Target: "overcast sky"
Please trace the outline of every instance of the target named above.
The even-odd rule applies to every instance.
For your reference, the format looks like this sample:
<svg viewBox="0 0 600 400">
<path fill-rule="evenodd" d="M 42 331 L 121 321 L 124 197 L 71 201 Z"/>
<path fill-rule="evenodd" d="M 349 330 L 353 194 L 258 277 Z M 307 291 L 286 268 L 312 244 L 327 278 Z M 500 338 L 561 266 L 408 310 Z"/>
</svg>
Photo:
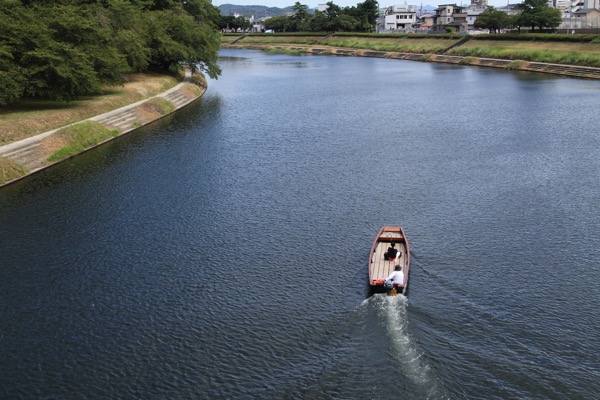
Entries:
<svg viewBox="0 0 600 400">
<path fill-rule="evenodd" d="M 250 5 L 261 5 L 271 7 L 277 7 L 282 8 L 294 5 L 296 0 L 213 0 L 212 4 L 216 6 L 223 4 Z M 461 0 L 439 1 L 433 1 L 429 0 L 419 1 L 412 0 L 406 2 L 402 0 L 395 1 L 391 0 L 379 0 L 380 7 L 388 7 L 394 5 L 400 5 L 407 4 L 416 5 L 416 7 L 430 5 L 436 7 L 441 4 L 454 4 L 466 6 L 470 4 L 470 0 Z M 333 2 L 342 8 L 348 6 L 355 6 L 365 0 L 333 0 Z M 310 8 L 315 8 L 319 4 L 324 4 L 330 0 L 313 0 L 307 1 L 297 0 L 302 4 L 306 5 Z M 508 0 L 488 0 L 488 4 L 496 7 L 508 5 Z M 521 2 L 520 0 L 510 0 L 511 5 Z"/>
</svg>

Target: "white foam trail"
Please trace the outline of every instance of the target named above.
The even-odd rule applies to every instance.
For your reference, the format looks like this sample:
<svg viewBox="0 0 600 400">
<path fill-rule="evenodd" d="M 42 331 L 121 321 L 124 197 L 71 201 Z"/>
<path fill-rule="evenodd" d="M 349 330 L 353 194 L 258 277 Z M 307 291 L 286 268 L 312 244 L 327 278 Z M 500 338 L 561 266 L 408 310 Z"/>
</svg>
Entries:
<svg viewBox="0 0 600 400">
<path fill-rule="evenodd" d="M 372 296 L 377 297 L 376 301 L 378 312 L 385 320 L 385 326 L 390 339 L 390 345 L 394 359 L 395 359 L 403 379 L 411 388 L 414 393 L 422 393 L 424 398 L 440 398 L 440 392 L 433 372 L 427 362 L 423 352 L 417 346 L 408 332 L 407 310 L 408 300 L 404 295 L 390 296 L 382 295 L 384 296 Z"/>
</svg>

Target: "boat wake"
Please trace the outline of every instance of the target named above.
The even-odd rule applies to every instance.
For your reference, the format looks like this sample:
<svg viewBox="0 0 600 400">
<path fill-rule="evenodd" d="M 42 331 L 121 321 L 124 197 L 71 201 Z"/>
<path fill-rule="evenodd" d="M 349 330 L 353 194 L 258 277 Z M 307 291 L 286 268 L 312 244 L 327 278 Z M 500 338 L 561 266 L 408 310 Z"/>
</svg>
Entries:
<svg viewBox="0 0 600 400">
<path fill-rule="evenodd" d="M 387 337 L 387 357 L 391 359 L 390 364 L 399 375 L 404 387 L 402 392 L 410 393 L 416 397 L 430 399 L 445 398 L 437 380 L 423 353 L 409 333 L 407 314 L 408 299 L 404 295 L 392 296 L 376 294 L 364 301 L 362 305 L 371 309 L 376 315 Z"/>
</svg>

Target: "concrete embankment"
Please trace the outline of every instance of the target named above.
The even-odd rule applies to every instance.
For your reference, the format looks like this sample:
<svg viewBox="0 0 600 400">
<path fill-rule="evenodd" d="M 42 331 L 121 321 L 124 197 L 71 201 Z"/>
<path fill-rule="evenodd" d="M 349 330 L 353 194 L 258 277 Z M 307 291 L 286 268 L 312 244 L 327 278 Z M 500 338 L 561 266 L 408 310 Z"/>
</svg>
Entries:
<svg viewBox="0 0 600 400">
<path fill-rule="evenodd" d="M 498 68 L 511 70 L 537 72 L 569 76 L 590 79 L 600 79 L 600 68 L 572 65 L 556 64 L 518 60 L 511 60 L 475 57 L 454 56 L 439 54 L 408 53 L 388 51 L 381 51 L 366 49 L 360 49 L 321 45 L 281 44 L 263 44 L 257 43 L 247 44 L 239 43 L 222 44 L 221 48 L 254 49 L 272 51 L 294 52 L 321 55 L 353 56 L 398 59 L 477 66 Z"/>
<path fill-rule="evenodd" d="M 188 105 L 198 99 L 204 94 L 206 87 L 204 79 L 197 79 L 193 77 L 190 71 L 186 71 L 185 79 L 173 88 L 155 96 L 77 123 L 73 125 L 88 121 L 93 121 L 102 125 L 115 134 L 111 138 L 86 149 L 85 151 L 144 126 Z M 10 168 L 20 171 L 16 176 L 5 182 L 0 182 L 0 187 L 9 184 L 41 170 L 56 164 L 57 162 L 48 161 L 49 157 L 59 149 L 54 138 L 64 127 L 57 129 L 15 142 L 0 147 L 0 168 Z M 154 106 L 157 100 L 163 102 L 168 102 L 171 106 L 172 112 L 162 112 L 159 107 Z"/>
</svg>

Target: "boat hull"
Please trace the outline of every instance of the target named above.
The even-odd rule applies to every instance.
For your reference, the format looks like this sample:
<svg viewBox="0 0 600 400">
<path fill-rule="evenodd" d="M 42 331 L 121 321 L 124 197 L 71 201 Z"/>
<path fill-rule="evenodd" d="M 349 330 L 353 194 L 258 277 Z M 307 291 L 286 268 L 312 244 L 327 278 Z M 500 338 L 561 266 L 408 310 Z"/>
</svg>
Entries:
<svg viewBox="0 0 600 400">
<path fill-rule="evenodd" d="M 384 285 L 385 280 L 394 270 L 398 264 L 404 273 L 404 280 L 402 284 L 395 285 L 397 292 L 402 294 L 406 294 L 410 267 L 410 252 L 408 242 L 402 227 L 396 226 L 384 226 L 380 230 L 375 239 L 371 248 L 369 259 L 369 285 L 371 293 L 382 293 L 387 291 Z M 400 251 L 400 256 L 394 260 L 390 260 L 385 256 L 388 249 L 394 242 L 394 248 Z"/>
</svg>

